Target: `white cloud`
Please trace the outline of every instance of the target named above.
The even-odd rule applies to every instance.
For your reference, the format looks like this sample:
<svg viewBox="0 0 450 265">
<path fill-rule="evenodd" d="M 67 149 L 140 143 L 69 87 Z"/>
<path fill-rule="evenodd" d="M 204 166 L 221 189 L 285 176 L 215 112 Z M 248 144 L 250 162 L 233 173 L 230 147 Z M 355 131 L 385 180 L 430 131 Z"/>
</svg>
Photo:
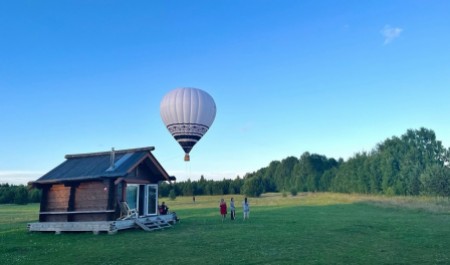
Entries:
<svg viewBox="0 0 450 265">
<path fill-rule="evenodd" d="M 43 172 L 35 171 L 10 170 L 0 170 L 0 183 L 5 183 L 17 185 L 22 184 L 26 185 L 29 181 L 33 181 L 37 179 L 43 175 L 44 174 Z"/>
<path fill-rule="evenodd" d="M 398 38 L 403 30 L 402 28 L 396 27 L 392 27 L 389 25 L 385 25 L 383 29 L 379 32 L 383 35 L 384 39 L 384 45 L 386 45 L 393 41 L 394 39 Z"/>
</svg>

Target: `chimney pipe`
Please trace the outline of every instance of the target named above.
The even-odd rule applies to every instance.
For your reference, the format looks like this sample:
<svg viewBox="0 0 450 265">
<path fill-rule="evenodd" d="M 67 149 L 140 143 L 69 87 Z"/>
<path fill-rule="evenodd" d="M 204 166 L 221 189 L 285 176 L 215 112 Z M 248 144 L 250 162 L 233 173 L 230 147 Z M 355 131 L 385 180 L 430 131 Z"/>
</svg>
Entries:
<svg viewBox="0 0 450 265">
<path fill-rule="evenodd" d="M 111 150 L 110 161 L 110 168 L 113 169 L 115 168 L 115 151 L 113 146 Z"/>
</svg>

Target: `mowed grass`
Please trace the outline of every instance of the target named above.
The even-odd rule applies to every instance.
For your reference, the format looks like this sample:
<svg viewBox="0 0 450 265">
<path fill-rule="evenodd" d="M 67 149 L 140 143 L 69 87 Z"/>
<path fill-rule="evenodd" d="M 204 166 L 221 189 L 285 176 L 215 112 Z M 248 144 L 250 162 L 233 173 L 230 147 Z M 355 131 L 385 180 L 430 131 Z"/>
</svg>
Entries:
<svg viewBox="0 0 450 265">
<path fill-rule="evenodd" d="M 237 220 L 221 222 L 218 206 L 221 196 L 197 196 L 195 205 L 190 197 L 179 197 L 174 201 L 164 198 L 171 210 L 176 211 L 182 221 L 172 228 L 161 231 L 147 232 L 140 230 L 124 230 L 114 235 L 85 233 L 64 233 L 58 236 L 53 233 L 26 232 L 26 224 L 37 220 L 38 205 L 17 206 L 0 204 L 0 264 L 7 264 L 450 264 L 450 204 L 448 200 L 436 200 L 432 198 L 386 197 L 321 193 L 282 197 L 275 194 L 265 194 L 260 198 L 249 198 L 251 207 L 250 219 L 243 222 L 241 208 L 242 196 L 234 196 L 237 207 Z M 231 196 L 224 196 L 228 204 Z"/>
</svg>

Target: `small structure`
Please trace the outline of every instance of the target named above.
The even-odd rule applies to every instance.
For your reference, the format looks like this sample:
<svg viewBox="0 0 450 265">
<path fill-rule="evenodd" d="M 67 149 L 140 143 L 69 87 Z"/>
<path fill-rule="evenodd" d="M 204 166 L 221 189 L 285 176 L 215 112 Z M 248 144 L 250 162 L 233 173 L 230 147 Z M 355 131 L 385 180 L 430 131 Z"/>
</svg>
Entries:
<svg viewBox="0 0 450 265">
<path fill-rule="evenodd" d="M 158 182 L 163 181 L 173 181 L 176 177 L 169 176 L 151 152 L 155 147 L 140 148 L 94 153 L 66 155 L 66 161 L 61 164 L 37 180 L 29 184 L 42 190 L 39 217 L 39 223 L 32 223 L 28 225 L 29 231 L 53 231 L 57 233 L 65 231 L 92 231 L 96 233 L 103 231 L 114 233 L 118 230 L 135 227 L 139 227 L 147 231 L 167 227 L 176 222 L 176 214 L 159 215 L 158 208 Z"/>
</svg>

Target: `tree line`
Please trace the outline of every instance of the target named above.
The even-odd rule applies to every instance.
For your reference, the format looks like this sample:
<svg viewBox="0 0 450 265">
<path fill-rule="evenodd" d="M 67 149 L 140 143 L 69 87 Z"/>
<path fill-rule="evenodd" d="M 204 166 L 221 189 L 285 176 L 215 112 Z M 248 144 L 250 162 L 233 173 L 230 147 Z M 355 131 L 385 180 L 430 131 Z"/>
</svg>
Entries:
<svg viewBox="0 0 450 265">
<path fill-rule="evenodd" d="M 339 166 L 333 175 L 330 188 L 332 191 L 394 195 L 425 195 L 442 196 L 446 197 L 450 196 L 450 170 L 449 166 L 450 154 L 450 149 L 445 148 L 442 144 L 442 142 L 437 140 L 435 133 L 431 130 L 423 128 L 417 130 L 409 130 L 400 137 L 392 137 L 377 145 L 371 153 L 363 152 L 357 154 L 347 161 Z"/>
<path fill-rule="evenodd" d="M 0 204 L 20 204 L 35 203 L 40 202 L 41 191 L 35 188 L 28 189 L 26 185 L 11 185 L 7 183 L 5 184 L 0 184 Z"/>
<path fill-rule="evenodd" d="M 298 192 L 330 192 L 396 195 L 425 195 L 450 197 L 450 148 L 445 148 L 441 141 L 437 140 L 434 131 L 424 128 L 416 130 L 411 129 L 399 137 L 395 136 L 387 139 L 380 143 L 370 152 L 359 152 L 345 161 L 341 157 L 337 160 L 318 154 L 303 153 L 299 158 L 291 156 L 279 161 L 272 161 L 268 166 L 247 174 L 242 178 L 238 176 L 234 179 L 208 180 L 202 175 L 198 181 L 190 180 L 168 184 L 164 182 L 159 184 L 159 195 L 165 197 L 209 195 L 243 194 L 256 197 L 266 192 L 290 192 L 294 195 Z M 9 203 L 24 204 L 30 202 L 40 202 L 40 191 L 34 188 L 30 189 L 23 185 L 0 184 L 0 204 Z"/>
<path fill-rule="evenodd" d="M 434 131 L 424 128 L 416 130 L 411 129 L 401 136 L 389 138 L 380 143 L 370 152 L 359 152 L 345 161 L 341 158 L 337 160 L 318 154 L 303 153 L 299 158 L 291 156 L 279 161 L 272 161 L 268 166 L 251 173 L 247 173 L 243 178 L 225 179 L 218 181 L 206 180 L 202 175 L 199 181 L 190 181 L 178 182 L 172 185 L 164 184 L 160 185 L 160 196 L 176 196 L 242 194 L 249 196 L 258 196 L 265 192 L 290 192 L 295 195 L 297 191 L 304 192 L 322 192 L 329 191 L 333 192 L 396 195 L 428 195 L 450 197 L 450 170 L 449 166 L 450 154 L 450 149 L 445 148 L 436 138 Z"/>
<path fill-rule="evenodd" d="M 210 180 L 206 180 L 203 174 L 198 181 L 192 181 L 189 179 L 183 182 L 178 182 L 175 184 L 169 184 L 164 182 L 159 185 L 159 195 L 163 197 L 189 196 L 204 195 L 217 195 L 236 194 L 240 194 L 245 192 L 242 189 L 244 185 L 244 179 L 240 178 L 238 175 L 236 179 L 225 179 L 218 181 Z"/>
</svg>

